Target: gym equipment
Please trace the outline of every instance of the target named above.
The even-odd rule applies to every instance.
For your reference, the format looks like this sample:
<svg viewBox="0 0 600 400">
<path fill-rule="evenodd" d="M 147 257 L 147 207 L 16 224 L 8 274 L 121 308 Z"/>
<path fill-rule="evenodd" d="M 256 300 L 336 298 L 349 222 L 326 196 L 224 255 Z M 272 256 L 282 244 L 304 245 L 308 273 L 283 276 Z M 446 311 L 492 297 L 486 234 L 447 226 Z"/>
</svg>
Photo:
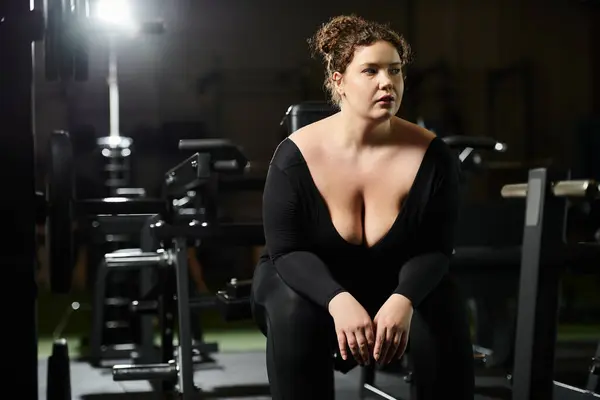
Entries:
<svg viewBox="0 0 600 400">
<path fill-rule="evenodd" d="M 165 203 L 162 199 L 140 198 L 112 197 L 97 199 L 76 200 L 74 196 L 75 192 L 73 157 L 72 148 L 68 133 L 64 131 L 53 131 L 49 138 L 49 167 L 46 180 L 47 206 L 46 212 L 48 233 L 46 238 L 49 251 L 51 290 L 55 293 L 69 293 L 71 285 L 74 249 L 72 232 L 74 222 L 82 216 L 96 215 L 153 214 L 162 212 L 165 208 Z"/>
<path fill-rule="evenodd" d="M 70 360 L 67 340 L 61 338 L 54 341 L 51 355 L 48 360 L 47 381 L 47 385 L 46 396 L 47 400 L 71 400 L 70 367 Z"/>
<path fill-rule="evenodd" d="M 158 358 L 153 345 L 153 325 L 151 316 L 141 314 L 133 315 L 128 309 L 133 297 L 143 296 L 152 289 L 152 277 L 148 270 L 142 270 L 136 275 L 135 288 L 129 287 L 120 293 L 107 296 L 107 283 L 113 270 L 107 268 L 106 263 L 100 261 L 96 272 L 92 310 L 92 326 L 90 331 L 89 356 L 91 365 L 100 366 L 104 360 L 116 360 L 131 359 L 137 362 L 149 362 Z M 111 244 L 121 244 L 126 243 L 131 246 L 132 238 L 140 237 L 139 246 L 143 249 L 151 246 L 140 233 L 144 230 L 153 214 L 121 214 L 117 215 L 94 215 L 86 225 L 92 227 L 89 235 L 92 246 Z M 115 252 L 120 253 L 131 251 L 131 249 L 120 249 Z M 135 289 L 132 294 L 130 289 Z"/>
<path fill-rule="evenodd" d="M 218 220 L 216 210 L 219 176 L 224 174 L 241 175 L 248 167 L 249 163 L 239 147 L 226 140 L 208 139 L 200 140 L 180 141 L 179 149 L 197 152 L 165 174 L 165 187 L 167 208 L 163 215 L 155 215 L 142 234 L 160 247 L 155 251 L 134 251 L 106 254 L 105 261 L 108 269 L 156 269 L 160 275 L 156 298 L 146 297 L 132 303 L 131 308 L 141 313 L 159 313 L 161 322 L 161 363 L 122 365 L 113 366 L 113 377 L 114 381 L 156 379 L 162 381 L 162 391 L 175 391 L 185 400 L 194 398 L 196 390 L 193 380 L 193 347 L 190 323 L 190 310 L 204 305 L 190 301 L 188 282 L 187 248 L 189 241 L 201 247 L 215 242 L 236 244 L 257 245 L 264 244 L 263 224 L 225 224 Z M 237 297 L 249 296 L 249 284 L 232 280 L 218 296 L 218 300 L 227 320 L 233 314 L 239 314 L 243 306 Z M 175 328 L 175 312 L 177 315 L 178 349 L 174 350 L 173 339 Z"/>
<path fill-rule="evenodd" d="M 567 269 L 586 274 L 597 274 L 600 263 L 600 245 L 596 243 L 565 243 L 565 210 L 569 201 L 593 201 L 600 198 L 600 183 L 590 180 L 570 180 L 556 179 L 555 173 L 542 168 L 530 170 L 527 183 L 506 185 L 500 190 L 503 198 L 525 198 L 526 202 L 522 249 L 514 364 L 512 379 L 513 400 L 546 399 L 599 399 L 600 394 L 592 392 L 597 376 L 591 379 L 587 390 L 576 388 L 553 380 L 554 372 L 560 276 Z M 593 376 L 598 374 L 597 357 L 589 368 Z"/>
<path fill-rule="evenodd" d="M 107 80 L 109 88 L 110 131 L 109 136 L 98 139 L 102 154 L 108 160 L 105 169 L 109 176 L 106 183 L 111 196 L 117 196 L 120 189 L 127 185 L 129 168 L 128 161 L 132 139 L 120 136 L 119 123 L 119 98 L 117 72 L 116 39 L 121 32 L 164 33 L 164 24 L 160 21 L 137 23 L 129 19 L 127 10 L 122 8 L 127 5 L 127 1 L 113 2 L 102 0 L 94 3 L 96 16 L 90 16 L 90 4 L 88 0 L 76 0 L 69 2 L 58 0 L 47 0 L 46 5 L 47 28 L 45 34 L 45 71 L 47 80 L 68 80 L 74 77 L 78 80 L 86 80 L 88 75 L 87 44 L 88 33 L 107 33 L 109 46 L 109 75 Z M 47 177 L 48 209 L 48 242 L 51 269 L 50 278 L 52 291 L 56 293 L 67 293 L 70 289 L 73 246 L 71 231 L 71 222 L 74 218 L 73 160 L 72 148 L 67 131 L 56 131 L 51 134 L 49 145 L 49 173 Z M 160 208 L 151 207 L 150 211 L 137 209 L 137 213 L 151 213 L 160 212 Z M 123 17 L 119 22 L 126 21 L 129 26 L 121 26 L 110 19 Z M 105 199 L 107 203 L 122 204 L 121 200 L 117 198 Z M 140 199 L 127 199 L 126 202 L 135 201 L 136 206 L 142 204 Z M 129 213 L 121 209 L 117 213 Z M 113 10 L 109 7 L 120 7 Z"/>
<path fill-rule="evenodd" d="M 281 126 L 285 126 L 286 136 L 305 126 L 317 121 L 323 119 L 336 113 L 339 109 L 331 103 L 322 101 L 308 101 L 291 105 L 287 110 L 280 124 Z"/>
<path fill-rule="evenodd" d="M 226 288 L 217 292 L 217 302 L 221 315 L 225 321 L 234 321 L 251 318 L 250 300 L 252 280 L 245 280 L 239 281 L 233 277 L 226 285 Z"/>
</svg>

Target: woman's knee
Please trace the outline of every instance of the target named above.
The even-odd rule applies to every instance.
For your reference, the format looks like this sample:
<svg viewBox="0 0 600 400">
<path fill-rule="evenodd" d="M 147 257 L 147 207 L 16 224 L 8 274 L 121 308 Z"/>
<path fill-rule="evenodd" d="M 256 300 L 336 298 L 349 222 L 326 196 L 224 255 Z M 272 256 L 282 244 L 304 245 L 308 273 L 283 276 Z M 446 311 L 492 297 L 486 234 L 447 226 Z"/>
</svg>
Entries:
<svg viewBox="0 0 600 400">
<path fill-rule="evenodd" d="M 442 372 L 449 368 L 459 374 L 463 373 L 467 375 L 472 374 L 473 357 L 469 326 L 465 304 L 456 284 L 450 277 L 446 277 L 415 311 L 411 325 L 409 349 L 410 357 L 413 363 L 416 377 L 417 373 L 433 378 L 439 374 L 453 375 L 448 371 Z"/>
<path fill-rule="evenodd" d="M 313 302 L 302 296 L 288 286 L 281 278 L 272 264 L 263 263 L 256 267 L 253 281 L 252 296 L 253 307 L 257 321 L 264 331 L 277 331 L 273 334 L 290 335 L 300 340 L 319 337 L 326 334 L 333 327 L 331 319 L 325 310 Z"/>
</svg>

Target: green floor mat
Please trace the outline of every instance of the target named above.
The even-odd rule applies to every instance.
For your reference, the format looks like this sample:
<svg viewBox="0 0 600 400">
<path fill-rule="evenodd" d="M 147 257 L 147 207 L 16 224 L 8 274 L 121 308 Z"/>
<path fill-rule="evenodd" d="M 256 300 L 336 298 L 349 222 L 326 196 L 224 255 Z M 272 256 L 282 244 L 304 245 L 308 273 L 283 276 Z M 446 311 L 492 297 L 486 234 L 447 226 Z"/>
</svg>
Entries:
<svg viewBox="0 0 600 400">
<path fill-rule="evenodd" d="M 205 332 L 205 341 L 218 343 L 220 352 L 236 352 L 259 351 L 264 351 L 266 347 L 265 337 L 258 330 L 222 330 Z M 40 358 L 48 357 L 51 353 L 53 340 L 49 337 L 40 337 L 38 344 L 38 353 Z M 66 336 L 69 346 L 70 357 L 80 357 L 80 337 L 74 336 Z"/>
</svg>

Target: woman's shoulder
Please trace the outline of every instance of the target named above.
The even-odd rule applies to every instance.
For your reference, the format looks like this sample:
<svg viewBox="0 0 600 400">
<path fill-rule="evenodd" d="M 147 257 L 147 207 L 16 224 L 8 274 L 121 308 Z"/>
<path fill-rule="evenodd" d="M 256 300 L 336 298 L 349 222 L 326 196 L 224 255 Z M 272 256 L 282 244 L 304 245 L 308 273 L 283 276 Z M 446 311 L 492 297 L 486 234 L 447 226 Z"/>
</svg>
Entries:
<svg viewBox="0 0 600 400">
<path fill-rule="evenodd" d="M 395 134 L 397 140 L 406 146 L 410 146 L 418 149 L 423 153 L 423 158 L 434 163 L 438 167 L 445 168 L 457 165 L 458 161 L 455 155 L 443 139 L 431 131 L 419 125 L 401 118 L 394 117 Z"/>
</svg>

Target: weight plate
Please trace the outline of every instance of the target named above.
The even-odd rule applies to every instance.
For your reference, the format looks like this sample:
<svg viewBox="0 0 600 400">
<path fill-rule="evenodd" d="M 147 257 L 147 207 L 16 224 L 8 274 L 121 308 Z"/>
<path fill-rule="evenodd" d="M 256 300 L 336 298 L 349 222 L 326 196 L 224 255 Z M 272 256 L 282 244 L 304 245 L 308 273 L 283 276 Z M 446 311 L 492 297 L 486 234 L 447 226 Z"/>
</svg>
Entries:
<svg viewBox="0 0 600 400">
<path fill-rule="evenodd" d="M 50 266 L 50 284 L 52 292 L 64 294 L 70 291 L 72 277 L 74 246 L 73 242 L 72 225 L 74 213 L 74 182 L 73 154 L 72 145 L 68 133 L 64 131 L 55 131 L 50 135 L 48 160 L 49 164 L 46 180 L 46 189 L 48 206 L 47 217 L 47 228 L 46 239 L 48 250 Z"/>
</svg>

